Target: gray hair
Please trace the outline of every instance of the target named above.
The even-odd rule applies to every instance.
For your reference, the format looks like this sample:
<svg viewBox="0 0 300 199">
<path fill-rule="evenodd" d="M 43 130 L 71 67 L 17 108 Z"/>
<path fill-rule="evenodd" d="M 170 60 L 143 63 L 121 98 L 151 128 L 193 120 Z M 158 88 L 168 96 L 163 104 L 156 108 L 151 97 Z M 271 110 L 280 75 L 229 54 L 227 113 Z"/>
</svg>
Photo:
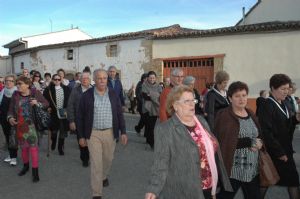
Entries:
<svg viewBox="0 0 300 199">
<path fill-rule="evenodd" d="M 186 76 L 183 81 L 184 86 L 185 85 L 189 85 L 193 82 L 195 81 L 195 77 L 191 76 Z"/>
<path fill-rule="evenodd" d="M 97 74 L 102 72 L 106 74 L 107 78 L 108 76 L 108 74 L 106 70 L 101 68 L 94 70 L 93 74 L 93 78 L 95 81 L 96 77 Z"/>
<path fill-rule="evenodd" d="M 108 69 L 109 72 L 111 69 L 117 70 L 117 68 L 116 67 L 112 65 L 112 67 L 111 65 Z"/>
<path fill-rule="evenodd" d="M 180 72 L 184 72 L 183 71 L 181 68 L 173 68 L 171 71 L 171 75 L 174 76 L 180 75 L 179 74 Z"/>
</svg>

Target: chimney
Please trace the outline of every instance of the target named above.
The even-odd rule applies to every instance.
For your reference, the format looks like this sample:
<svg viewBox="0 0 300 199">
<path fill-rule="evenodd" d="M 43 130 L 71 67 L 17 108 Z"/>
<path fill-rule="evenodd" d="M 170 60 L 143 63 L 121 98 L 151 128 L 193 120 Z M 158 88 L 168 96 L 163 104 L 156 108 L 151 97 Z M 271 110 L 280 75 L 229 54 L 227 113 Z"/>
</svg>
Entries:
<svg viewBox="0 0 300 199">
<path fill-rule="evenodd" d="M 245 7 L 243 7 L 242 10 L 243 20 L 242 21 L 242 25 L 245 25 Z"/>
</svg>

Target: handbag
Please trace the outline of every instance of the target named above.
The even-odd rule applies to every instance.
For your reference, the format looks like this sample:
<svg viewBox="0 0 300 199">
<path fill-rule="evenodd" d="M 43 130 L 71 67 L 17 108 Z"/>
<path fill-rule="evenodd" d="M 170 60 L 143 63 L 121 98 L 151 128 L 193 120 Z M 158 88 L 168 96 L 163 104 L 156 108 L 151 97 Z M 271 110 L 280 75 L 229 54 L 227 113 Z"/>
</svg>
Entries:
<svg viewBox="0 0 300 199">
<path fill-rule="evenodd" d="M 35 122 L 37 130 L 40 131 L 47 130 L 50 124 L 51 119 L 50 115 L 47 111 L 42 108 L 38 106 L 33 106 L 33 110 L 35 118 Z"/>
<path fill-rule="evenodd" d="M 267 152 L 264 146 L 263 146 L 261 150 L 259 152 L 259 163 L 260 181 L 260 186 L 265 187 L 272 186 L 270 185 L 275 185 L 280 179 L 279 175 L 276 169 L 270 156 Z"/>
<path fill-rule="evenodd" d="M 65 108 L 57 108 L 57 106 L 54 101 L 52 97 L 51 91 L 49 89 L 49 93 L 51 100 L 57 111 L 58 120 L 59 119 L 67 119 L 67 112 Z"/>
</svg>

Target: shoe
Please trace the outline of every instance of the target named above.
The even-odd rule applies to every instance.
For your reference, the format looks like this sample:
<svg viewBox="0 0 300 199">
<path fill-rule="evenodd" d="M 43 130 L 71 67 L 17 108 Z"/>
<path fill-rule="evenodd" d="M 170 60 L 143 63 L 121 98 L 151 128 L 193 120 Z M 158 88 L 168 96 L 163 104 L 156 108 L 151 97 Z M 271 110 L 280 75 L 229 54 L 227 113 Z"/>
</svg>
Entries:
<svg viewBox="0 0 300 199">
<path fill-rule="evenodd" d="M 141 130 L 138 128 L 138 126 L 133 127 L 135 128 L 135 130 L 139 135 Z"/>
<path fill-rule="evenodd" d="M 29 163 L 25 163 L 22 169 L 18 174 L 20 176 L 22 176 L 26 174 L 29 170 Z"/>
<path fill-rule="evenodd" d="M 17 164 L 17 159 L 16 158 L 12 158 L 10 162 L 11 167 L 12 166 L 16 166 Z"/>
<path fill-rule="evenodd" d="M 8 157 L 4 159 L 4 162 L 10 163 L 11 161 L 11 159 L 9 155 Z"/>
<path fill-rule="evenodd" d="M 35 183 L 39 181 L 40 180 L 39 177 L 38 168 L 32 168 L 32 182 Z"/>
<path fill-rule="evenodd" d="M 103 187 L 108 187 L 109 186 L 109 182 L 107 178 L 103 180 Z"/>
<path fill-rule="evenodd" d="M 102 197 L 100 196 L 93 196 L 93 199 L 102 199 Z"/>
</svg>

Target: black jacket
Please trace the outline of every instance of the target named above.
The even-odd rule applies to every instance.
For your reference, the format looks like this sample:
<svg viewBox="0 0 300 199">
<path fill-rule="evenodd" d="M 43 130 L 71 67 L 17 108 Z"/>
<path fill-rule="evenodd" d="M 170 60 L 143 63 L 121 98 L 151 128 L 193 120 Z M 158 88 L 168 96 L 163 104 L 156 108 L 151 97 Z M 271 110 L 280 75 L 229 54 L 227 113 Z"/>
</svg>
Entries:
<svg viewBox="0 0 300 199">
<path fill-rule="evenodd" d="M 215 118 L 218 111 L 229 106 L 229 102 L 228 99 L 225 98 L 214 90 L 214 88 L 207 93 L 207 101 L 205 105 L 205 111 L 207 114 L 207 121 L 213 133 L 214 133 L 214 130 Z"/>
</svg>

